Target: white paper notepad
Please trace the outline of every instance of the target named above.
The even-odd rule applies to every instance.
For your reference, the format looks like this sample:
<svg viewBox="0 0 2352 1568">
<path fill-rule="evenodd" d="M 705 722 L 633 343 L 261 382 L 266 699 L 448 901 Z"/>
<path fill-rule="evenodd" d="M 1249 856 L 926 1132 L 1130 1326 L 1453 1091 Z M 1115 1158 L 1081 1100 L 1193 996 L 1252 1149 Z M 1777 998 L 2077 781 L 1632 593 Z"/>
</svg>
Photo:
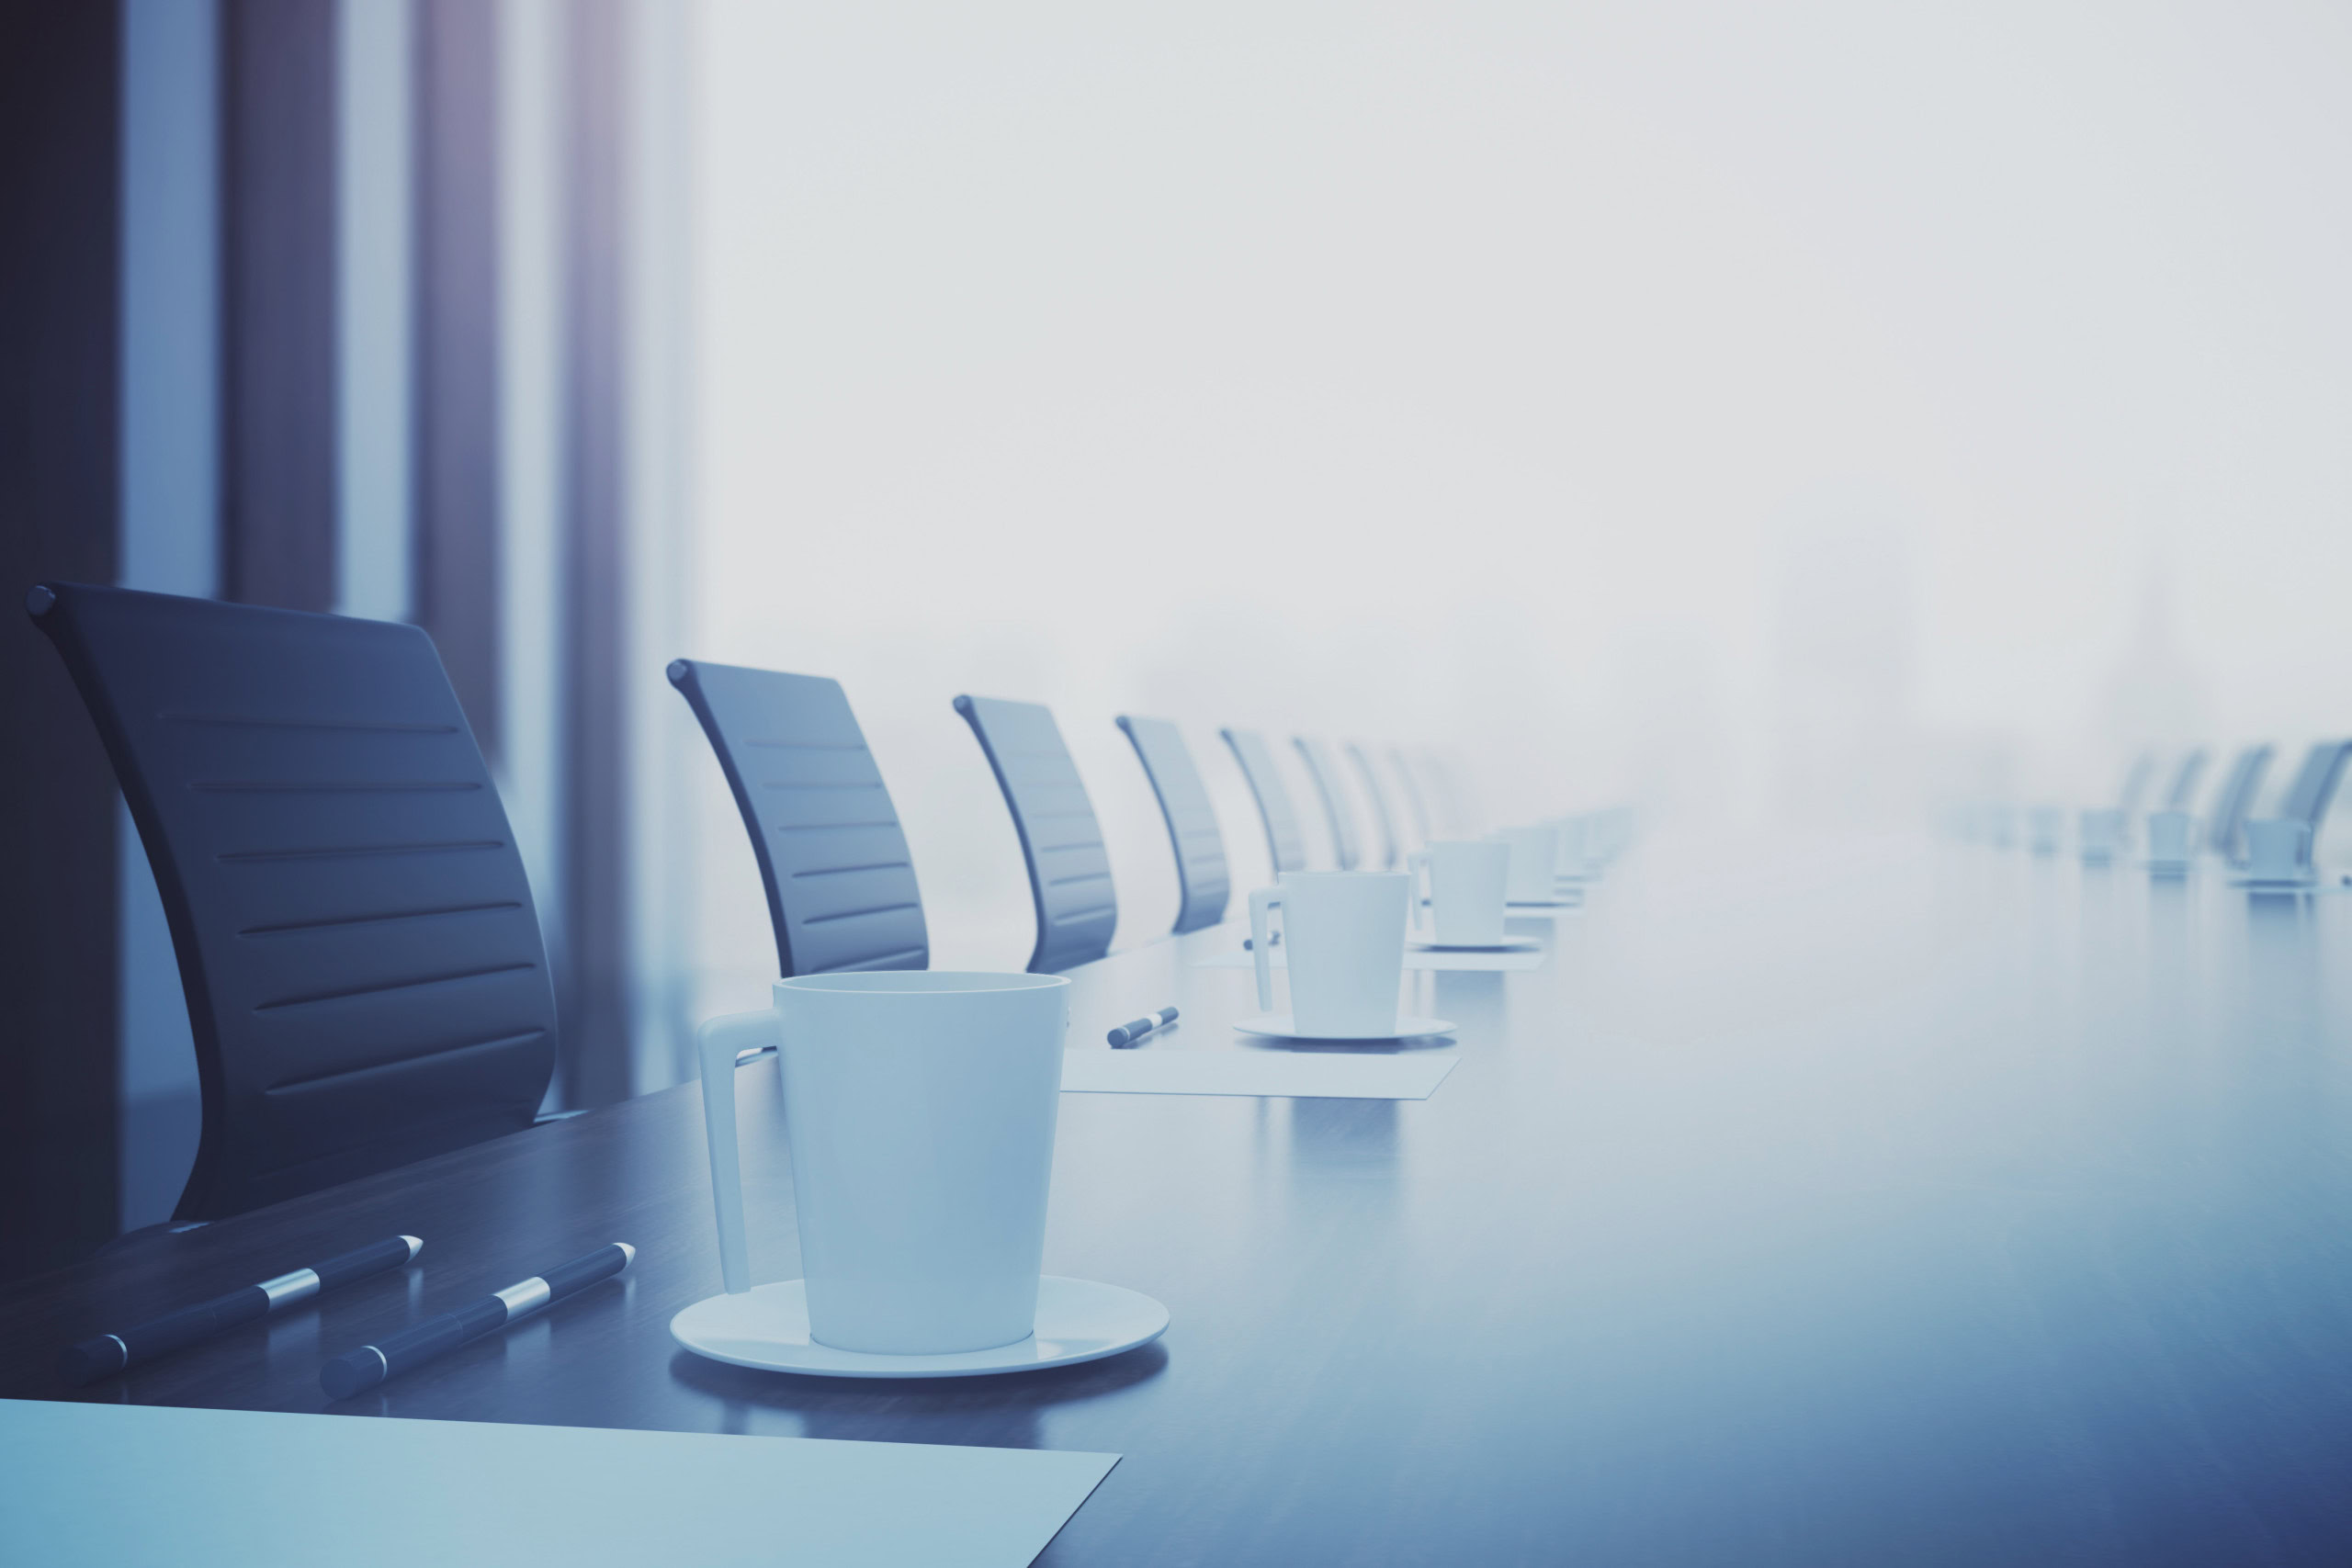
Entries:
<svg viewBox="0 0 2352 1568">
<path fill-rule="evenodd" d="M 1136 1050 L 1066 1050 L 1062 1087 L 1065 1092 L 1408 1100 L 1426 1100 L 1460 1059 L 1454 1051 L 1435 1049 L 1356 1054 L 1329 1051 L 1237 1050 L 1229 1051 L 1162 1051 L 1147 1048 Z"/>
<path fill-rule="evenodd" d="M 369 1568 L 486 1562 L 633 1567 L 1025 1568 L 1117 1461 L 1114 1454 L 0 1400 L 0 1562 L 53 1568 L 267 1568 L 309 1562 Z"/>
</svg>

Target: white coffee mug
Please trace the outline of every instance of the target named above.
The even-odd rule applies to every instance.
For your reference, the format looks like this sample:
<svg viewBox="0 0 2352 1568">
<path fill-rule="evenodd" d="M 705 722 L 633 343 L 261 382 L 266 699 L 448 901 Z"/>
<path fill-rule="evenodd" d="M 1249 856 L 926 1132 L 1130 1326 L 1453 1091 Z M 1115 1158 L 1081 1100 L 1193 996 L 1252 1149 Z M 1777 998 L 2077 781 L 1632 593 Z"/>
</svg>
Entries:
<svg viewBox="0 0 2352 1568">
<path fill-rule="evenodd" d="M 1412 882 L 1415 936 L 1446 946 L 1498 946 L 1505 940 L 1506 892 L 1510 858 L 1510 846 L 1496 840 L 1438 841 L 1408 857 Z M 1427 872 L 1427 919 L 1420 903 L 1423 872 Z"/>
<path fill-rule="evenodd" d="M 2193 852 L 2196 819 L 2190 812 L 2167 809 L 2150 813 L 2148 819 L 2148 855 L 2152 862 L 2166 864 L 2188 862 Z"/>
<path fill-rule="evenodd" d="M 1510 856 L 1507 895 L 1508 902 L 1523 904 L 1546 903 L 1557 897 L 1556 876 L 1557 833 L 1550 827 L 1507 829 L 1490 836 L 1510 845 Z"/>
<path fill-rule="evenodd" d="M 1067 1021 L 1067 978 L 1026 974 L 889 971 L 808 976 L 776 981 L 772 1010 L 713 1019 L 700 1027 L 698 1043 L 724 1284 L 730 1295 L 750 1290 L 736 1126 L 734 1076 L 742 1051 L 775 1045 L 811 1336 L 834 1348 L 881 1354 L 944 1354 L 1012 1345 L 1034 1332 Z"/>
<path fill-rule="evenodd" d="M 2256 818 L 2243 824 L 2247 852 L 2246 875 L 2256 881 L 2291 881 L 2303 879 L 2309 873 L 2309 829 L 2305 823 L 2292 818 Z"/>
<path fill-rule="evenodd" d="M 1415 880 L 1404 873 L 1284 872 L 1278 887 L 1254 889 L 1249 902 L 1259 1008 L 1272 1011 L 1270 912 L 1283 909 L 1283 945 L 1287 956 L 1292 1023 L 1300 1038 L 1375 1039 L 1394 1034 L 1397 1026 L 1408 898 Z"/>
<path fill-rule="evenodd" d="M 2109 860 L 2121 847 L 2123 836 L 2123 812 L 2115 807 L 2082 809 L 2078 821 L 2078 841 L 2081 857 L 2087 863 Z"/>
</svg>

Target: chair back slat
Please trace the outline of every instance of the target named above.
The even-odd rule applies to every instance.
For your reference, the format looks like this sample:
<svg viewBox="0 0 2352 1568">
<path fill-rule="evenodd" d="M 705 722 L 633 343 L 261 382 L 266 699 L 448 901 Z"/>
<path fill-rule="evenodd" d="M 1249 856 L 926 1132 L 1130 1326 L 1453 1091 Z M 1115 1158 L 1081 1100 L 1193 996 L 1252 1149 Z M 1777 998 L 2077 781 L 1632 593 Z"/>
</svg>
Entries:
<svg viewBox="0 0 2352 1568">
<path fill-rule="evenodd" d="M 105 588 L 56 583 L 35 592 L 36 622 L 62 653 L 107 750 L 152 865 L 172 933 L 193 1032 L 204 1114 L 198 1156 L 176 1213 L 181 1219 L 215 1219 L 530 1126 L 550 1080 L 556 1048 L 555 1005 L 531 890 L 499 795 L 435 648 L 418 627 Z"/>
</svg>

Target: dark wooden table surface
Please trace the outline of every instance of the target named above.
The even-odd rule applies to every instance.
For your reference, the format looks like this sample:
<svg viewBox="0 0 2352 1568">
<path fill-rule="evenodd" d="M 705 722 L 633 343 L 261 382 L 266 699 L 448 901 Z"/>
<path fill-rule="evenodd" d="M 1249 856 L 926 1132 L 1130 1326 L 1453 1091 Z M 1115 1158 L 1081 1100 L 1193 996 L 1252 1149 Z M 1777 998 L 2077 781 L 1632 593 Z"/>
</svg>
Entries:
<svg viewBox="0 0 2352 1568">
<path fill-rule="evenodd" d="M 14 1394 L 318 1412 L 323 1357 L 609 1239 L 640 1247 L 637 1272 L 335 1410 L 400 1416 L 1114 1450 L 1126 1457 L 1040 1561 L 1047 1563 L 2352 1563 L 2352 897 L 2252 901 L 2217 880 L 2153 887 L 2143 872 L 1902 840 L 1824 841 L 1760 851 L 1667 839 L 1619 867 L 1539 972 L 1422 976 L 1418 1002 L 1461 1023 L 1459 1067 L 1427 1103 L 1065 1095 L 1046 1267 L 1148 1291 L 1173 1314 L 1160 1345 L 1093 1365 L 1000 1379 L 875 1384 L 763 1374 L 700 1360 L 670 1341 L 669 1316 L 719 1286 L 696 1089 L 675 1089 L 22 1283 L 0 1297 L 0 1390 Z M 74 1395 L 48 1371 L 59 1344 L 398 1230 L 428 1238 L 417 1267 Z M 1186 951 L 1238 942 L 1229 931 L 1117 956 L 1077 977 L 1073 1040 L 1172 999 L 1187 1021 L 1153 1049 L 1235 1049 L 1226 1021 L 1255 1009 L 1246 971 L 1192 968 Z M 754 1280 L 797 1272 L 784 1151 L 746 1111 Z"/>
</svg>

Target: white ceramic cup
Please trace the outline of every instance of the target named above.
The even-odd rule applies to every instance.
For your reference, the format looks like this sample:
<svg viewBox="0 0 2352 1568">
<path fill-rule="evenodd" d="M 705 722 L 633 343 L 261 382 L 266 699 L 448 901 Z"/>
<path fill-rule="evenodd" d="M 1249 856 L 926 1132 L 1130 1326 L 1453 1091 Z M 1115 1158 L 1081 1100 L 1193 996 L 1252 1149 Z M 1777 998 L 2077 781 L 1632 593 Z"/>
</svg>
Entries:
<svg viewBox="0 0 2352 1568">
<path fill-rule="evenodd" d="M 2308 828 L 2302 821 L 2288 818 L 2256 818 L 2243 824 L 2247 852 L 2246 875 L 2256 881 L 2288 881 L 2302 879 L 2308 873 Z"/>
<path fill-rule="evenodd" d="M 1285 872 L 1278 887 L 1254 889 L 1249 901 L 1259 1007 L 1272 1012 L 1273 1001 L 1270 959 L 1270 911 L 1282 908 L 1293 1026 L 1305 1038 L 1361 1039 L 1388 1037 L 1396 1032 L 1408 900 L 1415 878 L 1403 873 Z"/>
<path fill-rule="evenodd" d="M 729 1294 L 750 1290 L 733 1083 L 740 1053 L 774 1044 L 779 1052 L 780 1113 L 788 1145 L 810 1330 L 816 1341 L 840 1349 L 881 1354 L 947 1354 L 1015 1343 L 1034 1332 L 1067 1021 L 1067 978 L 1026 974 L 888 971 L 798 976 L 775 982 L 772 1010 L 709 1020 L 697 1033 L 723 1274 Z"/>
<path fill-rule="evenodd" d="M 2196 818 L 2187 811 L 2166 809 L 2150 813 L 2148 819 L 2148 855 L 2152 862 L 2167 864 L 2186 863 L 2193 853 Z"/>
<path fill-rule="evenodd" d="M 1557 897 L 1556 874 L 1558 835 L 1552 827 L 1506 829 L 1490 836 L 1510 845 L 1510 854 L 1507 897 L 1510 903 L 1547 903 Z"/>
<path fill-rule="evenodd" d="M 2078 841 L 2081 857 L 2087 862 L 2106 861 L 2112 858 L 2121 847 L 2123 839 L 2123 812 L 2115 807 L 2082 809 L 2078 821 Z"/>
<path fill-rule="evenodd" d="M 1498 946 L 1505 940 L 1506 892 L 1510 857 L 1510 846 L 1495 840 L 1438 841 L 1408 857 L 1408 872 L 1413 878 L 1412 908 L 1416 937 L 1447 946 Z M 1423 920 L 1420 896 L 1423 872 L 1427 871 L 1428 919 Z"/>
</svg>

